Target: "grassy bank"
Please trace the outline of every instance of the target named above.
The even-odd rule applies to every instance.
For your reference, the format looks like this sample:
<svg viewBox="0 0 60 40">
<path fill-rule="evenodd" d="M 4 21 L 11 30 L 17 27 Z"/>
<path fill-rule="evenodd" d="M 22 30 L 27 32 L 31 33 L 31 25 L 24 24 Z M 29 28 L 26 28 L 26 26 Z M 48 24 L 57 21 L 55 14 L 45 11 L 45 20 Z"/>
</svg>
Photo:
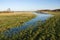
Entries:
<svg viewBox="0 0 60 40">
<path fill-rule="evenodd" d="M 23 23 L 28 21 L 35 17 L 34 13 L 33 15 L 32 12 L 21 12 L 17 13 L 19 12 L 15 12 L 13 13 L 1 13 L 0 16 L 0 32 L 2 32 L 11 28 L 17 27 L 22 25 Z"/>
<path fill-rule="evenodd" d="M 35 27 L 33 27 L 33 26 L 29 28 L 28 28 L 25 30 L 23 30 L 19 33 L 15 35 L 12 35 L 12 37 L 7 37 L 3 35 L 4 36 L 0 36 L 1 39 L 6 40 L 60 40 L 60 12 L 48 12 L 49 14 L 53 14 L 54 16 L 54 17 L 47 19 L 46 22 L 42 23 L 41 21 L 36 22 L 35 26 L 37 24 L 39 24 Z M 29 26 L 30 26 L 30 25 L 29 24 Z"/>
<path fill-rule="evenodd" d="M 49 14 L 53 14 L 55 16 L 51 18 L 45 21 L 47 22 L 43 23 L 39 21 L 37 22 L 38 26 L 35 28 L 33 28 L 33 26 L 29 29 L 21 31 L 18 38 L 18 36 L 16 36 L 17 38 L 15 39 L 19 39 L 20 36 L 20 40 L 60 40 L 60 15 L 59 17 L 60 13 L 60 12 L 49 12 Z"/>
</svg>

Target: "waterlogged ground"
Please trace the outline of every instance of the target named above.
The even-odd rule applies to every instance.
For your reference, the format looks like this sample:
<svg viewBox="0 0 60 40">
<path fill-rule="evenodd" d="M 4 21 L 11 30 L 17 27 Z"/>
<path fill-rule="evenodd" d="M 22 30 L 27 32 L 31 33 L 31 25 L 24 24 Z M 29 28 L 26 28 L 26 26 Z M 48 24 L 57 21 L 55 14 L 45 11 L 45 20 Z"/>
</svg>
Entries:
<svg viewBox="0 0 60 40">
<path fill-rule="evenodd" d="M 1 13 L 0 16 L 0 32 L 2 32 L 6 30 L 9 30 L 11 28 L 17 27 L 22 25 L 23 23 L 28 21 L 35 17 L 35 15 L 30 12 L 19 12 L 21 13 L 17 12 L 19 13 L 15 12 L 17 13 L 13 12 L 15 13 Z"/>
<path fill-rule="evenodd" d="M 23 30 L 24 30 L 32 26 L 34 27 L 38 26 L 37 22 L 40 21 L 44 22 L 45 21 L 54 15 L 49 14 L 45 14 L 39 13 L 41 14 L 35 13 L 33 13 L 37 16 L 36 17 L 27 22 L 25 22 L 20 28 L 20 26 L 13 28 L 10 29 L 4 32 L 6 36 L 13 36 L 11 35 L 16 34 Z"/>
<path fill-rule="evenodd" d="M 59 17 L 60 13 L 60 12 L 47 12 L 50 14 L 41 14 L 37 13 L 39 14 L 33 13 L 37 15 L 36 17 L 22 24 L 24 25 L 16 27 L 14 28 L 8 29 L 6 32 L 5 30 L 3 34 L 0 34 L 0 40 L 60 40 L 60 15 Z M 53 15 L 55 16 L 51 16 L 51 14 Z M 57 13 L 57 14 L 56 15 L 56 13 Z M 20 30 L 21 30 L 21 31 L 20 32 Z"/>
</svg>

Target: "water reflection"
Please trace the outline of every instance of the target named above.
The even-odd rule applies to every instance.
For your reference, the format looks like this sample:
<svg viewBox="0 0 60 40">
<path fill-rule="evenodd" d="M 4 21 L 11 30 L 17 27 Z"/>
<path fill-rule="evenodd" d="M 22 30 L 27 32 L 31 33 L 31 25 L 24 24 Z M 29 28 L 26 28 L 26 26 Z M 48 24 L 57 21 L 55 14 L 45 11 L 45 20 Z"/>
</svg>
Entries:
<svg viewBox="0 0 60 40">
<path fill-rule="evenodd" d="M 17 34 L 22 30 L 24 30 L 29 27 L 34 26 L 36 27 L 37 26 L 36 24 L 35 26 L 36 22 L 40 21 L 44 22 L 43 21 L 47 20 L 47 18 L 54 16 L 50 14 L 47 14 L 37 13 L 33 13 L 37 15 L 36 17 L 29 21 L 25 23 L 21 26 L 14 28 L 12 28 L 4 32 L 5 35 L 10 37 L 15 34 Z"/>
</svg>

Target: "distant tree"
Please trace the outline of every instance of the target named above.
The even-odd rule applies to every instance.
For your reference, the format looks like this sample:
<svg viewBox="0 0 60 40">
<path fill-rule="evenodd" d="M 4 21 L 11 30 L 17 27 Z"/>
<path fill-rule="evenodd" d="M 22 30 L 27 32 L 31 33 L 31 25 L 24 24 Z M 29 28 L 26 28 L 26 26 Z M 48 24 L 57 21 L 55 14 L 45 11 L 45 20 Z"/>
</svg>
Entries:
<svg viewBox="0 0 60 40">
<path fill-rule="evenodd" d="M 9 9 L 8 7 L 7 11 L 11 11 L 10 7 Z"/>
</svg>

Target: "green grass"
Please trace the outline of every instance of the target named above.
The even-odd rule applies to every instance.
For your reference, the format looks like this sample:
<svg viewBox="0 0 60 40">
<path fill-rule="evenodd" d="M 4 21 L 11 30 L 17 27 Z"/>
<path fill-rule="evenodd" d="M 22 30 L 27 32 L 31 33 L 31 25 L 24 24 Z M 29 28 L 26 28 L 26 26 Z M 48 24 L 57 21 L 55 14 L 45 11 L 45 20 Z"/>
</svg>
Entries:
<svg viewBox="0 0 60 40">
<path fill-rule="evenodd" d="M 2 32 L 11 28 L 17 27 L 22 25 L 23 23 L 28 21 L 35 17 L 35 15 L 31 13 L 26 13 L 22 12 L 24 13 L 18 14 L 14 15 L 16 14 L 10 15 L 8 12 L 8 15 L 0 15 L 0 32 Z"/>
<path fill-rule="evenodd" d="M 3 36 L 0 35 L 1 40 L 3 39 L 4 40 L 60 40 L 60 12 L 48 12 L 49 14 L 53 14 L 55 16 L 53 17 L 52 17 L 46 20 L 47 21 L 43 23 L 40 21 L 39 21 L 35 23 L 39 25 L 37 27 L 33 27 L 33 26 L 29 28 L 28 28 L 25 30 L 23 30 L 19 33 L 15 35 L 12 35 L 12 37 L 8 37 L 8 39 L 6 36 L 2 35 Z"/>
<path fill-rule="evenodd" d="M 20 40 L 60 40 L 60 15 L 59 17 L 60 13 L 60 12 L 49 12 L 49 13 L 54 15 L 55 16 L 45 21 L 47 22 L 44 23 L 38 22 L 37 21 L 38 25 L 36 28 L 36 31 L 34 27 L 33 29 L 33 25 L 30 29 L 27 30 L 23 30 L 22 32 L 20 32 L 19 36 L 20 34 Z M 18 36 L 17 40 L 19 38 Z M 40 26 L 40 24 L 41 24 L 41 25 Z"/>
</svg>

